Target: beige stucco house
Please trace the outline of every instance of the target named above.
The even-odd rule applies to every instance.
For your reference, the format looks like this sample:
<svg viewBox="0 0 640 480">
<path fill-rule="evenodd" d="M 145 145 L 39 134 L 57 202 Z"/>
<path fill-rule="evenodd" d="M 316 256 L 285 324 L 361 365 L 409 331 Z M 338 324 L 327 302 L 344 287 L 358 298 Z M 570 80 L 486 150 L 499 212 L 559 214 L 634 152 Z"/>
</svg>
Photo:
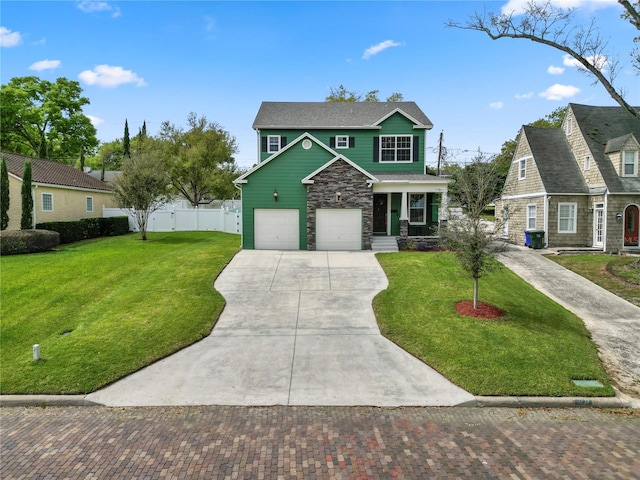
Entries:
<svg viewBox="0 0 640 480">
<path fill-rule="evenodd" d="M 520 132 L 516 149 L 500 201 L 500 211 L 505 222 L 504 235 L 512 242 L 522 245 L 525 241 L 525 230 L 543 230 L 545 234 L 545 245 L 549 247 L 589 247 L 607 252 L 640 251 L 639 226 L 640 200 L 640 119 L 621 107 L 596 107 L 569 103 L 561 128 L 540 128 L 523 126 Z"/>
<path fill-rule="evenodd" d="M 105 183 L 66 164 L 4 152 L 0 152 L 1 156 L 5 158 L 9 175 L 10 202 L 8 231 L 20 229 L 22 210 L 21 192 L 24 167 L 25 161 L 32 161 L 32 193 L 34 201 L 34 210 L 33 214 L 34 224 L 53 221 L 69 221 L 102 216 L 103 207 L 117 207 L 116 200 L 110 187 Z"/>
</svg>

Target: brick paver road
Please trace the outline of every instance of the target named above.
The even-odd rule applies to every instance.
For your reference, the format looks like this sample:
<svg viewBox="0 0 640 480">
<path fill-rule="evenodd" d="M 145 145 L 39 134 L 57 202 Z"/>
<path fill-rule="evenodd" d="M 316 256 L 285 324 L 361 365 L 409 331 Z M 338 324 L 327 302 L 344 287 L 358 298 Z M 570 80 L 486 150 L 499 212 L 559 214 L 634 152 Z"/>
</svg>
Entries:
<svg viewBox="0 0 640 480">
<path fill-rule="evenodd" d="M 242 407 L 94 408 L 90 407 L 62 408 L 0 408 L 1 479 L 113 479 L 199 478 L 208 479 L 237 478 L 265 479 L 316 478 L 360 479 L 379 478 L 536 478 L 640 479 L 640 416 L 590 409 L 541 409 L 531 410 L 480 408 L 403 408 L 398 409 L 290 407 L 248 408 Z"/>
</svg>

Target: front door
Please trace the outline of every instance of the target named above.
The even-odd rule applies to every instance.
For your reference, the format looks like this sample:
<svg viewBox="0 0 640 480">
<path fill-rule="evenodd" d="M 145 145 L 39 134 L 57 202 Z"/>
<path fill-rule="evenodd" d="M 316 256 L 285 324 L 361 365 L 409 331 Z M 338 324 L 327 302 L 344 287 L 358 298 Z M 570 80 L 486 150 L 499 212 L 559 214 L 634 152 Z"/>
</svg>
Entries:
<svg viewBox="0 0 640 480">
<path fill-rule="evenodd" d="M 639 238 L 639 215 L 640 211 L 637 205 L 630 205 L 626 207 L 624 214 L 624 247 L 637 247 L 640 245 Z"/>
<path fill-rule="evenodd" d="M 385 192 L 385 194 L 374 194 L 373 221 L 373 234 L 386 235 L 387 233 L 387 220 L 388 200 L 388 196 Z"/>
<path fill-rule="evenodd" d="M 593 241 L 593 247 L 604 247 L 604 203 L 598 203 L 594 205 L 594 218 Z"/>
</svg>

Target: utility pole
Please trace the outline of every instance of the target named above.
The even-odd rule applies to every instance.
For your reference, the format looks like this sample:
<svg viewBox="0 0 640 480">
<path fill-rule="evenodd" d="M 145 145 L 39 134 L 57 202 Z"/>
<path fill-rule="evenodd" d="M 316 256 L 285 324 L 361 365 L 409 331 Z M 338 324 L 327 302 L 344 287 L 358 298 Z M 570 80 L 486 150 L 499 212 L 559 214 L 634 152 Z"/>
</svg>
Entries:
<svg viewBox="0 0 640 480">
<path fill-rule="evenodd" d="M 439 139 L 438 157 L 437 160 L 437 176 L 440 176 L 441 172 L 442 148 L 443 150 L 443 131 L 441 131 Z"/>
</svg>

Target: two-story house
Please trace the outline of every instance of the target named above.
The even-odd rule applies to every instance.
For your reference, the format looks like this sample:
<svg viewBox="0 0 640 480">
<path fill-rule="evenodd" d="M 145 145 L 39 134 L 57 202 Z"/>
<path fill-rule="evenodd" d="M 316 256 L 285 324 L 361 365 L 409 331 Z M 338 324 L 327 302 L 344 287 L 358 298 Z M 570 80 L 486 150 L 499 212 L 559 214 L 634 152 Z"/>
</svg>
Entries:
<svg viewBox="0 0 640 480">
<path fill-rule="evenodd" d="M 546 247 L 590 247 L 607 252 L 636 251 L 640 249 L 639 231 L 640 195 L 639 155 L 640 147 L 640 119 L 621 107 L 596 107 L 569 103 L 561 128 L 550 129 L 525 126 L 521 129 L 512 163 L 501 198 L 505 227 L 505 234 L 512 242 L 525 243 L 525 230 L 544 230 Z"/>
<path fill-rule="evenodd" d="M 355 250 L 371 249 L 373 235 L 401 237 L 433 235 L 437 230 L 439 207 L 442 196 L 446 195 L 448 180 L 425 174 L 426 132 L 432 128 L 432 123 L 414 102 L 367 102 L 345 103 L 315 102 L 263 102 L 252 125 L 257 133 L 259 161 L 256 166 L 235 181 L 242 193 L 243 229 L 242 246 L 247 249 Z"/>
</svg>

